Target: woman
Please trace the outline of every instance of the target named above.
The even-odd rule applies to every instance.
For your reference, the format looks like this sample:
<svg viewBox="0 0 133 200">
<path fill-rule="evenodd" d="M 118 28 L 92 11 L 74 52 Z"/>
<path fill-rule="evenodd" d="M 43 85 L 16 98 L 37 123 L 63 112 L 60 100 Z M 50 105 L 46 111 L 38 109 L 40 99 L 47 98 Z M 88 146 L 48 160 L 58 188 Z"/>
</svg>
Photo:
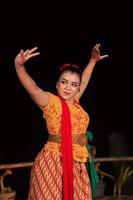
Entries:
<svg viewBox="0 0 133 200">
<path fill-rule="evenodd" d="M 78 66 L 71 64 L 64 64 L 60 69 L 60 73 L 59 78 L 56 84 L 57 91 L 57 95 L 44 91 L 39 87 L 28 73 L 24 65 L 29 59 L 40 54 L 37 50 L 37 47 L 24 51 L 22 49 L 15 59 L 15 68 L 19 79 L 21 83 L 33 100 L 43 112 L 43 116 L 46 121 L 47 127 L 49 134 L 48 142 L 47 143 L 37 156 L 32 167 L 30 185 L 28 200 L 67 200 L 79 200 L 77 199 L 91 200 L 92 198 L 90 182 L 85 164 L 89 156 L 86 147 L 87 140 L 85 135 L 89 122 L 89 115 L 84 111 L 79 102 L 79 100 L 87 86 L 96 62 L 103 59 L 109 55 L 105 55 L 101 56 L 99 48 L 101 44 L 96 44 L 92 50 L 90 61 L 85 68 L 82 75 Z"/>
</svg>

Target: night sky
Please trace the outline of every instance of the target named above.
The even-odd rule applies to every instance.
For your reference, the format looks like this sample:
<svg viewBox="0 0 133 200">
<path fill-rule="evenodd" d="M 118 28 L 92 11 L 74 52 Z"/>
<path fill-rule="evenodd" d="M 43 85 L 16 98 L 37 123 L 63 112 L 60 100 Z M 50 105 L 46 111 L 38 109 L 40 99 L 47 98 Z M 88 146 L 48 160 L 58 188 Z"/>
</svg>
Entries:
<svg viewBox="0 0 133 200">
<path fill-rule="evenodd" d="M 81 100 L 83 106 L 90 116 L 90 123 L 88 130 L 92 132 L 94 136 L 93 144 L 97 146 L 97 152 L 99 156 L 108 156 L 110 140 L 112 133 L 116 133 L 116 135 L 122 135 L 128 148 L 128 155 L 132 155 L 132 96 L 132 51 L 133 39 L 131 7 L 128 2 L 118 4 L 114 1 L 103 1 L 80 3 L 72 1 L 62 1 L 62 3 L 56 1 L 47 3 L 40 1 L 30 3 L 19 0 L 17 4 L 12 1 L 1 5 L 0 20 L 0 42 L 1 98 L 1 131 L 0 158 L 2 163 L 21 162 L 32 161 L 47 139 L 47 131 L 42 116 L 42 112 L 33 102 L 19 82 L 14 67 L 14 59 L 17 53 L 22 49 L 30 48 L 37 46 L 40 52 L 40 56 L 32 59 L 26 65 L 28 71 L 40 87 L 48 91 L 55 92 L 56 73 L 61 63 L 70 62 L 79 65 L 83 70 L 89 59 L 92 47 L 97 43 L 101 43 L 101 54 L 109 54 L 110 57 L 99 62 L 95 68 L 88 87 Z"/>
</svg>

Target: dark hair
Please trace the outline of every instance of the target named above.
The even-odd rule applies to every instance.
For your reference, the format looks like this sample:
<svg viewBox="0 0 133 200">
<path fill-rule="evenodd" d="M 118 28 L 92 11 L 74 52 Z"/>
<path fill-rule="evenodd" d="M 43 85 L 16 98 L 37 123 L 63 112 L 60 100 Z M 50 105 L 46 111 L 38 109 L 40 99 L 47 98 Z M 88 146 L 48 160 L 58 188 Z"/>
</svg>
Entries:
<svg viewBox="0 0 133 200">
<path fill-rule="evenodd" d="M 60 78 L 60 76 L 66 71 L 70 71 L 68 72 L 76 73 L 79 77 L 81 83 L 82 74 L 82 72 L 80 68 L 80 67 L 74 64 L 68 63 L 66 63 L 62 65 L 61 66 L 59 70 L 59 73 L 58 78 Z"/>
</svg>

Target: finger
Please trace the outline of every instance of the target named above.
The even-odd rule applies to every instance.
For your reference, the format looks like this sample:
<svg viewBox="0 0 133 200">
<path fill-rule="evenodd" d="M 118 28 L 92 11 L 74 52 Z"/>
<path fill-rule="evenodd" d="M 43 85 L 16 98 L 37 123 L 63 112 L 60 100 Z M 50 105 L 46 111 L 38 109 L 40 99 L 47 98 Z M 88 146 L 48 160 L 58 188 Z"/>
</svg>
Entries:
<svg viewBox="0 0 133 200">
<path fill-rule="evenodd" d="M 95 45 L 93 49 L 93 50 L 98 51 L 100 52 L 99 48 L 100 46 L 99 45 Z"/>
<path fill-rule="evenodd" d="M 101 44 L 99 42 L 97 45 L 96 43 L 96 47 L 99 48 Z"/>
<path fill-rule="evenodd" d="M 24 55 L 24 50 L 20 50 L 20 51 L 19 55 L 22 56 Z"/>
<path fill-rule="evenodd" d="M 29 49 L 28 48 L 25 52 L 26 53 L 24 54 L 29 53 Z"/>
<path fill-rule="evenodd" d="M 95 53 L 100 54 L 100 51 L 98 47 L 97 49 L 96 45 L 93 50 Z"/>
<path fill-rule="evenodd" d="M 21 53 L 25 52 L 21 49 L 20 52 Z"/>
<path fill-rule="evenodd" d="M 28 54 L 28 59 L 34 57 L 41 54 L 39 53 L 41 52 L 35 52 L 37 53 L 33 53 L 29 55 Z"/>
<path fill-rule="evenodd" d="M 39 47 L 35 47 L 31 49 L 30 48 L 29 53 L 31 53 L 37 50 L 38 48 Z"/>
<path fill-rule="evenodd" d="M 103 59 L 107 57 L 109 57 L 109 55 L 107 54 L 102 56 L 101 55 L 101 59 Z"/>
<path fill-rule="evenodd" d="M 29 49 L 25 50 L 27 51 L 24 51 L 23 55 L 25 56 L 25 57 L 29 55 Z"/>
<path fill-rule="evenodd" d="M 94 48 L 99 49 L 99 48 L 101 44 L 99 43 L 95 45 Z"/>
<path fill-rule="evenodd" d="M 37 48 L 36 46 L 35 48 L 29 49 L 31 50 L 27 49 L 24 53 L 24 56 L 28 58 L 26 59 L 28 59 L 35 56 L 41 54 L 39 52 L 33 53 Z M 31 57 L 31 55 L 32 55 L 32 56 Z"/>
</svg>

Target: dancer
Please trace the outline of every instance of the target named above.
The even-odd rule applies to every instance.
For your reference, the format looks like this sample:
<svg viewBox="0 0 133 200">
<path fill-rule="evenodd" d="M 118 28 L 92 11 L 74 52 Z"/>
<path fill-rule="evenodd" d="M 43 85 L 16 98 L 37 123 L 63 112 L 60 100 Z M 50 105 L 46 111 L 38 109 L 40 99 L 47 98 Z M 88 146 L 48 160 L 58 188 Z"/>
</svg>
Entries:
<svg viewBox="0 0 133 200">
<path fill-rule="evenodd" d="M 91 56 L 89 61 L 82 73 L 78 66 L 70 63 L 64 64 L 60 67 L 58 80 L 56 84 L 57 94 L 42 90 L 36 83 L 27 71 L 25 65 L 26 62 L 33 57 L 38 56 L 39 54 L 37 47 L 26 50 L 21 50 L 15 58 L 15 67 L 17 75 L 21 83 L 32 99 L 42 111 L 43 117 L 46 123 L 49 134 L 48 140 L 42 149 L 38 154 L 32 166 L 28 200 L 76 200 L 81 199 L 88 200 L 92 200 L 92 195 L 90 181 L 85 164 L 90 157 L 86 147 L 87 139 L 85 134 L 89 123 L 89 115 L 84 110 L 80 104 L 79 100 L 86 88 L 90 80 L 94 68 L 97 62 L 109 56 L 107 55 L 100 55 L 100 44 L 96 44 L 92 49 Z"/>
</svg>

